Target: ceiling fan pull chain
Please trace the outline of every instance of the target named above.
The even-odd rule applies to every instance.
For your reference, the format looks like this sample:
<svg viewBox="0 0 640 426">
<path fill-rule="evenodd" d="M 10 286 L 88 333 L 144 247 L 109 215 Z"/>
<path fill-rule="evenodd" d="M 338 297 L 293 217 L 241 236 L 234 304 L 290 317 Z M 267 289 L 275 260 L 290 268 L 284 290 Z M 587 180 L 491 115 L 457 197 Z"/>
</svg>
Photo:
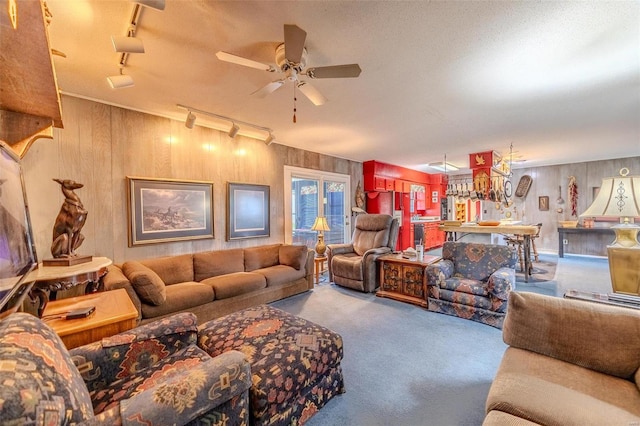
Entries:
<svg viewBox="0 0 640 426">
<path fill-rule="evenodd" d="M 296 94 L 296 84 L 293 84 L 294 97 L 293 98 L 293 123 L 295 123 L 297 122 L 296 115 L 297 108 L 296 107 L 296 103 L 297 99 Z"/>
</svg>

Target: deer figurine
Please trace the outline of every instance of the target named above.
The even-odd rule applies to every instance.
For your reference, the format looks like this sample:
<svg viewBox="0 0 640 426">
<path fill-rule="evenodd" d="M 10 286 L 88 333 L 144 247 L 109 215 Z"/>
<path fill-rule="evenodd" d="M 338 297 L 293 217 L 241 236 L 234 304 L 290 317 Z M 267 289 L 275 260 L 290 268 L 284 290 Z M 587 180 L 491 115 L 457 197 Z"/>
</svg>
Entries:
<svg viewBox="0 0 640 426">
<path fill-rule="evenodd" d="M 53 240 L 51 248 L 51 252 L 54 258 L 66 258 L 78 256 L 75 251 L 84 241 L 84 237 L 80 232 L 86 221 L 87 213 L 80 199 L 74 191 L 76 189 L 82 188 L 83 184 L 70 180 L 52 179 L 61 185 L 61 189 L 65 198 L 57 217 L 53 229 Z"/>
</svg>

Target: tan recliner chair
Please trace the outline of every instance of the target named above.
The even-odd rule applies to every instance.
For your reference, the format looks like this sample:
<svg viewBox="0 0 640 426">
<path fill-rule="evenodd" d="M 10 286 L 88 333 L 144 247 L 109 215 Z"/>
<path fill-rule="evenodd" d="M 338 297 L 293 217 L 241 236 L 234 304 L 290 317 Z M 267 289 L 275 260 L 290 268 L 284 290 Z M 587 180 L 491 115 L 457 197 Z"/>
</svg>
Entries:
<svg viewBox="0 0 640 426">
<path fill-rule="evenodd" d="M 330 280 L 338 285 L 365 292 L 373 292 L 379 285 L 379 270 L 376 259 L 381 256 L 392 252 L 395 248 L 398 236 L 399 226 L 397 219 L 385 214 L 364 214 L 356 216 L 355 227 L 351 244 L 332 244 L 327 246 L 328 266 Z"/>
</svg>

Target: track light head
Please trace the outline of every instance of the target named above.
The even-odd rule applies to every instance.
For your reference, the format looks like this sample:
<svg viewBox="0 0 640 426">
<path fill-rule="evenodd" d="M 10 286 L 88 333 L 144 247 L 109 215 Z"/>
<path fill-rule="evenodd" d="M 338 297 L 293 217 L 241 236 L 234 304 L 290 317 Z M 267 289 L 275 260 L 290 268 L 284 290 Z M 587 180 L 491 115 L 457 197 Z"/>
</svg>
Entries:
<svg viewBox="0 0 640 426">
<path fill-rule="evenodd" d="M 135 37 L 127 36 L 113 36 L 112 34 L 111 38 L 114 49 L 116 52 L 125 53 L 143 53 L 145 52 L 143 43 L 141 39 Z"/>
<path fill-rule="evenodd" d="M 107 80 L 112 89 L 117 89 L 130 87 L 134 86 L 134 82 L 132 76 L 123 74 L 122 68 L 120 68 L 120 74 L 113 76 L 107 76 Z"/>
<path fill-rule="evenodd" d="M 194 126 L 196 120 L 196 116 L 190 111 L 189 111 L 185 121 L 185 127 L 189 128 L 187 129 L 192 129 Z"/>
<path fill-rule="evenodd" d="M 264 143 L 268 146 L 273 142 L 274 138 L 272 134 L 270 132 L 269 134 L 265 140 L 264 139 Z"/>
<path fill-rule="evenodd" d="M 229 137 L 231 138 L 235 138 L 239 130 L 239 126 L 236 124 L 234 122 L 231 128 L 228 133 Z"/>
<path fill-rule="evenodd" d="M 161 10 L 161 11 L 165 9 L 165 0 L 131 0 L 132 2 L 137 3 L 144 6 L 152 8 L 157 10 Z"/>
</svg>

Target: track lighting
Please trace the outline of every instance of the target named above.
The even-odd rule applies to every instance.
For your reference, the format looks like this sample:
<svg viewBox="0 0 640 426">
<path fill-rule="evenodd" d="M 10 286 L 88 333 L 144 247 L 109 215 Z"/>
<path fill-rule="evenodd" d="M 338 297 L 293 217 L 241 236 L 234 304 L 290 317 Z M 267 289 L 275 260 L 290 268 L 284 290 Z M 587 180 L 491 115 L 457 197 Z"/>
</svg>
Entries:
<svg viewBox="0 0 640 426">
<path fill-rule="evenodd" d="M 273 133 L 269 133 L 269 134 L 265 140 L 264 139 L 264 143 L 268 146 L 273 142 L 274 138 L 272 134 Z"/>
<path fill-rule="evenodd" d="M 158 10 L 164 10 L 165 8 L 165 0 L 131 0 L 132 2 L 137 3 L 144 6 Z"/>
<path fill-rule="evenodd" d="M 233 138 L 238 134 L 241 125 L 269 133 L 264 141 L 267 146 L 271 144 L 274 141 L 273 130 L 269 128 L 231 118 L 225 116 L 194 108 L 185 105 L 177 104 L 177 108 L 189 111 L 185 122 L 185 126 L 191 129 L 195 123 L 196 117 L 194 112 L 203 115 L 231 122 L 232 126 L 228 131 L 229 137 Z M 262 140 L 261 137 L 245 133 L 244 135 L 257 139 Z M 216 128 L 220 131 L 224 129 Z"/>
<path fill-rule="evenodd" d="M 235 138 L 239 130 L 239 126 L 236 124 L 234 122 L 231 128 L 228 133 L 228 136 L 231 138 Z"/>
<path fill-rule="evenodd" d="M 189 111 L 185 121 L 185 127 L 192 129 L 194 126 L 196 120 L 196 116 L 190 111 Z"/>
<path fill-rule="evenodd" d="M 113 36 L 112 34 L 111 38 L 114 49 L 116 52 L 125 53 L 143 53 L 145 52 L 143 43 L 141 39 L 131 36 Z"/>
<path fill-rule="evenodd" d="M 120 68 L 120 75 L 111 76 L 107 77 L 108 82 L 113 89 L 117 89 L 130 87 L 134 86 L 134 82 L 132 76 L 123 74 L 123 70 L 124 69 Z"/>
</svg>

